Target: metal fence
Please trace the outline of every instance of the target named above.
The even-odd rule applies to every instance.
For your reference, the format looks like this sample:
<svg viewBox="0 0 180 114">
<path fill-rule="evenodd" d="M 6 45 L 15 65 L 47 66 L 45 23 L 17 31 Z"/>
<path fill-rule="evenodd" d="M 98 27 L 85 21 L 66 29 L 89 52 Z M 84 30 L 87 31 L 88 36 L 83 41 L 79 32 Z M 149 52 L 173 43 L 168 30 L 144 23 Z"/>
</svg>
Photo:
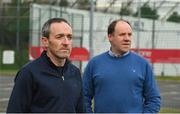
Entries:
<svg viewBox="0 0 180 114">
<path fill-rule="evenodd" d="M 28 61 L 28 53 L 29 29 L 29 7 L 21 7 L 20 12 L 20 16 L 17 16 L 17 11 L 16 13 L 17 7 L 13 6 L 10 6 L 6 4 L 1 7 L 0 8 L 0 27 L 1 25 L 0 32 L 1 36 L 0 37 L 0 59 L 1 57 L 0 66 L 0 70 L 3 69 L 17 69 L 19 68 Z M 3 64 L 3 59 L 9 59 L 7 58 L 3 58 L 3 54 L 5 50 L 11 50 L 15 52 L 14 63 L 12 64 Z"/>
<path fill-rule="evenodd" d="M 72 24 L 74 36 L 74 40 L 73 43 L 74 47 L 84 47 L 90 50 L 89 27 L 89 12 L 87 11 L 61 7 L 49 5 L 42 5 L 34 4 L 22 6 L 20 8 L 19 15 L 17 12 L 17 7 L 13 6 L 5 5 L 1 6 L 0 15 L 1 26 L 0 31 L 1 36 L 0 37 L 0 59 L 1 57 L 0 65 L 0 69 L 18 69 L 27 62 L 29 61 L 29 46 L 40 46 L 40 42 L 39 40 L 41 36 L 40 32 L 43 24 L 47 19 L 54 17 L 61 17 L 65 18 Z M 180 50 L 180 29 L 179 31 L 180 24 L 148 19 L 140 19 L 140 29 L 138 29 L 139 19 L 134 17 L 126 16 L 122 16 L 115 14 L 109 14 L 98 12 L 94 12 L 94 17 L 93 44 L 94 56 L 108 49 L 109 49 L 109 43 L 106 34 L 106 30 L 108 25 L 113 19 L 122 18 L 126 19 L 130 21 L 133 27 L 134 31 L 133 42 L 132 47 L 135 48 L 140 47 L 138 48 L 155 49 L 173 49 Z M 155 73 L 158 75 L 164 74 L 165 75 L 169 75 L 180 76 L 180 67 L 179 63 L 157 63 L 154 67 Z M 4 50 L 11 50 L 15 51 L 15 64 L 2 64 L 2 58 Z M 82 67 L 82 72 L 87 63 L 88 62 L 74 62 L 77 66 Z"/>
<path fill-rule="evenodd" d="M 23 7 L 20 8 L 20 16 L 17 16 L 17 7 L 7 6 L 9 5 L 3 5 L 0 9 L 0 53 L 0 71 L 10 69 L 8 70 L 14 69 L 16 70 L 23 66 L 25 63 L 29 61 L 29 46 L 40 46 L 39 38 L 41 37 L 40 32 L 43 22 L 49 18 L 57 16 L 66 18 L 72 25 L 75 38 L 74 39 L 73 43 L 75 47 L 85 47 L 89 50 L 89 19 L 88 15 L 89 15 L 87 11 L 82 11 L 78 10 L 78 12 L 74 9 L 69 10 L 58 7 L 52 7 L 47 6 L 46 10 L 39 8 L 35 9 L 38 15 L 35 15 L 35 18 L 30 18 L 30 13 L 31 11 L 29 6 Z M 132 17 L 122 16 L 112 14 L 108 14 L 96 13 L 95 15 L 94 24 L 95 24 L 93 33 L 94 43 L 94 56 L 108 49 L 109 49 L 109 43 L 107 39 L 106 32 L 107 26 L 111 20 L 121 17 L 128 20 L 131 22 L 134 29 L 134 33 L 133 46 L 131 47 L 137 48 L 137 37 L 138 32 L 140 33 L 139 46 L 140 48 L 157 49 L 161 48 L 162 49 L 175 49 L 180 50 L 180 24 L 176 23 L 167 23 L 163 21 L 155 22 L 156 26 L 155 32 L 153 29 L 153 20 L 149 20 L 141 19 L 141 27 L 142 27 L 140 31 L 136 28 L 138 20 Z M 173 71 L 175 76 L 180 76 L 180 64 L 168 63 L 157 63 L 154 67 L 155 73 L 162 75 L 170 75 Z M 3 64 L 3 54 L 5 50 L 13 50 L 15 53 L 15 64 Z M 0 112 L 4 112 L 7 104 L 8 99 L 3 100 L 3 109 L 0 109 Z M 83 63 L 83 66 L 81 62 L 73 62 L 80 67 L 86 66 L 87 61 Z M 167 106 L 171 112 L 174 108 L 173 105 L 168 104 L 170 105 Z M 172 95 L 177 94 L 177 90 L 176 92 L 172 92 Z M 168 90 L 162 95 L 167 95 Z M 12 78 L 10 84 L 12 89 Z M 154 39 L 152 39 L 153 35 L 153 30 L 154 34 Z M 33 30 L 33 26 L 36 26 Z M 8 91 L 8 95 L 11 93 Z M 1 91 L 0 94 L 4 94 Z M 178 102 L 176 106 L 177 109 Z M 169 100 L 167 104 L 170 102 Z"/>
</svg>

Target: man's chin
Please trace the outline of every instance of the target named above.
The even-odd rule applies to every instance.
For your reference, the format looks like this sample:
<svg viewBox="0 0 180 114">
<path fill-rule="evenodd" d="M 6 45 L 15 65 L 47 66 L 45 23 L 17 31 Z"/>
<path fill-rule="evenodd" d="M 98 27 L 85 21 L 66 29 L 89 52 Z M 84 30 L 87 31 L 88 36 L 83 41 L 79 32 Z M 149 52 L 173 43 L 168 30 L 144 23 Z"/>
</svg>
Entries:
<svg viewBox="0 0 180 114">
<path fill-rule="evenodd" d="M 126 53 L 127 52 L 131 49 L 128 48 L 126 49 L 121 50 Z"/>
<path fill-rule="evenodd" d="M 69 55 L 63 55 L 59 56 L 59 58 L 64 59 L 69 58 Z"/>
</svg>

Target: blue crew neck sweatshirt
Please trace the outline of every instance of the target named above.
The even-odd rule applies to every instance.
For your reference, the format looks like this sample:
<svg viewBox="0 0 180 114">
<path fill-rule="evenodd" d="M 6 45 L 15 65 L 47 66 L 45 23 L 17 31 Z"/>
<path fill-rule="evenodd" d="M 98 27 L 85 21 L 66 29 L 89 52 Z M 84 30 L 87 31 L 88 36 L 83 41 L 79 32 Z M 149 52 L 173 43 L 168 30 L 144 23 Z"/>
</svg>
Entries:
<svg viewBox="0 0 180 114">
<path fill-rule="evenodd" d="M 150 65 L 147 60 L 140 56 L 132 52 L 131 52 L 124 56 L 120 57 L 113 57 L 108 54 L 108 52 L 106 52 L 97 56 L 90 60 L 85 70 L 83 77 L 83 82 L 84 102 L 85 112 L 92 112 L 91 102 L 94 97 L 94 113 L 103 113 L 101 112 L 110 113 L 108 112 L 115 113 L 127 113 L 131 112 L 135 113 L 144 112 L 158 112 L 160 109 L 160 94 L 155 81 L 151 66 Z"/>
</svg>

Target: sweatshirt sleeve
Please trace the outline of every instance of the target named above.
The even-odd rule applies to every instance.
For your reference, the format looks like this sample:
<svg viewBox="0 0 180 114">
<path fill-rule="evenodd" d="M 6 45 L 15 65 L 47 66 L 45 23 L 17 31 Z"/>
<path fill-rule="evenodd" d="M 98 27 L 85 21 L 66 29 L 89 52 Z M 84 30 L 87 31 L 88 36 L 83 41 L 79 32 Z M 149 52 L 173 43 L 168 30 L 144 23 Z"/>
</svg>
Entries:
<svg viewBox="0 0 180 114">
<path fill-rule="evenodd" d="M 93 86 L 92 73 L 92 69 L 89 67 L 91 67 L 90 64 L 92 63 L 89 62 L 85 70 L 83 77 L 83 87 L 84 101 L 84 109 L 85 113 L 92 113 L 93 112 L 92 109 L 91 104 L 92 106 L 92 101 L 94 93 L 93 90 Z"/>
<path fill-rule="evenodd" d="M 151 66 L 148 64 L 147 63 L 146 69 L 146 73 L 144 85 L 144 92 L 143 94 L 145 99 L 144 102 L 144 113 L 158 113 L 160 109 L 161 101 L 160 93 L 158 87 L 154 78 L 154 77 Z"/>
<path fill-rule="evenodd" d="M 16 113 L 29 112 L 30 110 L 31 101 L 32 97 L 32 78 L 30 72 L 24 68 L 22 70 L 18 72 L 15 79 L 15 83 L 10 97 L 7 109 L 7 113 Z"/>
</svg>

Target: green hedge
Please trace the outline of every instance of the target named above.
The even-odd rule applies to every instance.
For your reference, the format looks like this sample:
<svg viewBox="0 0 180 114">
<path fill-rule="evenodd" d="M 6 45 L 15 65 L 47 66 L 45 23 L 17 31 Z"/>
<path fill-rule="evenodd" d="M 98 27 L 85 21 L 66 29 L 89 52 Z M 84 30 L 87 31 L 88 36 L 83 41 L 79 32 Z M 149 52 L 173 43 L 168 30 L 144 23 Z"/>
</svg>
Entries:
<svg viewBox="0 0 180 114">
<path fill-rule="evenodd" d="M 28 54 L 28 49 L 24 49 L 20 51 L 19 52 L 14 50 L 15 52 L 15 63 L 13 64 L 3 64 L 2 61 L 3 58 L 2 57 L 3 55 L 2 54 L 4 50 L 1 50 L 0 53 L 0 61 L 1 59 L 0 64 L 0 70 L 3 70 L 1 71 L 6 70 L 18 70 L 20 68 L 29 61 Z M 10 49 L 9 49 L 7 50 L 12 50 Z"/>
</svg>

